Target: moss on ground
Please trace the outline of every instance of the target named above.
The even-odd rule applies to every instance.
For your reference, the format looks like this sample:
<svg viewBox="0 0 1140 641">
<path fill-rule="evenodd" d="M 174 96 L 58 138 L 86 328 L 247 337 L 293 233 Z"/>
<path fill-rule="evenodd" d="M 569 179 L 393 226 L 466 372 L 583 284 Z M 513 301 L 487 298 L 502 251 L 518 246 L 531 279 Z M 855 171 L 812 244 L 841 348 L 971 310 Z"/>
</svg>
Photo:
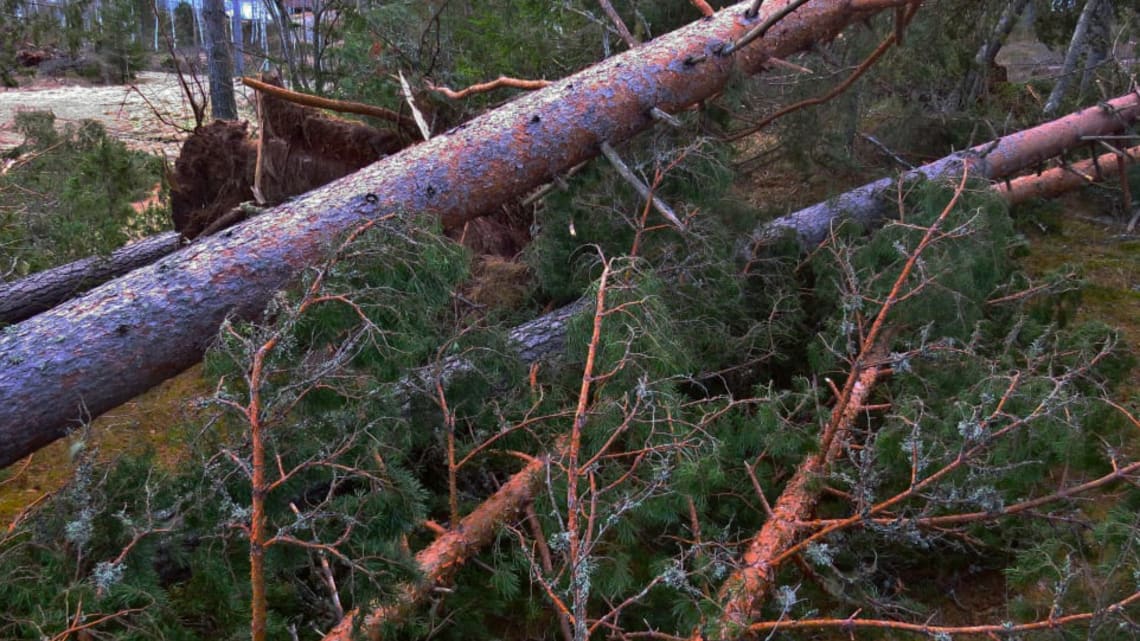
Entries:
<svg viewBox="0 0 1140 641">
<path fill-rule="evenodd" d="M 26 508 L 59 489 L 71 478 L 74 471 L 73 447 L 97 448 L 99 459 L 108 460 L 123 454 L 136 453 L 151 449 L 162 464 L 173 466 L 186 450 L 186 444 L 195 436 L 185 427 L 200 422 L 194 420 L 200 413 L 189 400 L 213 392 L 206 383 L 199 365 L 156 387 L 94 420 L 87 429 L 60 440 L 0 472 L 0 527 L 5 529 Z"/>
</svg>

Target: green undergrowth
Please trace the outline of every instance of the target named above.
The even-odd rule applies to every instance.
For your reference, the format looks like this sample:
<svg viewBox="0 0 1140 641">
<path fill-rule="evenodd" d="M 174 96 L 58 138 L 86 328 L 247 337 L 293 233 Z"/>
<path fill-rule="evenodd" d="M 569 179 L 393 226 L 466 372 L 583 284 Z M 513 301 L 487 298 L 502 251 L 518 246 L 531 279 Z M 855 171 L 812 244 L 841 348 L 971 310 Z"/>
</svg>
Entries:
<svg viewBox="0 0 1140 641">
<path fill-rule="evenodd" d="M 0 256 L 4 257 L 4 270 L 13 270 L 9 276 L 17 277 L 94 255 L 110 253 L 130 240 L 157 232 L 168 226 L 165 213 L 155 207 L 136 213 L 130 203 L 142 200 L 163 176 L 162 161 L 156 157 L 127 149 L 123 143 L 110 137 L 100 123 L 89 121 L 57 127 L 52 112 L 28 111 L 16 114 L 15 129 L 25 136 L 25 142 L 11 153 L 15 163 L 0 178 Z"/>
</svg>

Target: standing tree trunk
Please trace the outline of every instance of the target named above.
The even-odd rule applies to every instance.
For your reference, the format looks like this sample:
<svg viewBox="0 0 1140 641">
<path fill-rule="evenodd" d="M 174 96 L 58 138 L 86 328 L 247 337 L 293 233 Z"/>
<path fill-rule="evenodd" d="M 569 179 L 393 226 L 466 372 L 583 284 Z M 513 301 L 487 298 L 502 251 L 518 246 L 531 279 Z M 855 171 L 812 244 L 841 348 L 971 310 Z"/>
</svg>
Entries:
<svg viewBox="0 0 1140 641">
<path fill-rule="evenodd" d="M 990 36 L 979 49 L 975 57 L 973 66 L 965 76 L 959 90 L 960 96 L 959 107 L 971 105 L 983 92 L 986 86 L 989 74 L 995 64 L 996 56 L 1029 4 L 1029 0 L 1010 0 L 995 26 Z"/>
<path fill-rule="evenodd" d="M 205 28 L 205 38 L 207 54 L 212 116 L 216 119 L 229 120 L 236 120 L 237 112 L 233 84 L 234 73 L 229 40 L 226 30 L 226 17 L 223 0 L 202 0 L 202 17 Z"/>
<path fill-rule="evenodd" d="M 298 54 L 293 24 L 287 9 L 281 0 L 265 0 L 266 7 L 269 9 L 277 23 L 281 48 L 281 55 L 284 59 L 289 73 L 291 85 L 294 90 L 307 88 L 301 76 L 297 59 Z"/>
<path fill-rule="evenodd" d="M 1111 43 L 1111 34 L 1114 17 L 1114 8 L 1110 2 L 1099 2 L 1097 11 L 1093 17 L 1089 35 L 1087 39 L 1087 48 L 1085 64 L 1079 89 L 1079 95 L 1083 98 L 1086 94 L 1098 67 L 1108 59 Z"/>
<path fill-rule="evenodd" d="M 724 56 L 723 45 L 741 38 L 767 16 L 786 7 L 791 0 L 768 0 L 759 18 L 746 17 L 747 1 L 587 69 L 257 217 L 98 288 L 84 296 L 8 329 L 0 338 L 0 468 L 66 434 L 77 422 L 100 414 L 197 362 L 226 318 L 255 318 L 274 294 L 308 266 L 321 261 L 338 238 L 372 219 L 411 212 L 438 215 L 446 227 L 457 225 L 524 194 L 597 154 L 602 142 L 619 143 L 652 126 L 651 109 L 674 112 L 719 93 L 731 78 L 759 72 L 771 57 L 784 57 L 835 37 L 849 23 L 912 0 L 822 0 L 802 6 L 756 42 Z"/>
<path fill-rule="evenodd" d="M 231 21 L 231 27 L 233 42 L 233 51 L 234 69 L 236 76 L 244 76 L 244 59 L 243 55 L 244 45 L 243 41 L 242 12 L 242 0 L 232 0 L 231 7 L 232 14 Z"/>
<path fill-rule="evenodd" d="M 1056 112 L 1068 90 L 1077 67 L 1077 63 L 1081 53 L 1085 48 L 1089 27 L 1095 13 L 1100 0 L 1087 0 L 1074 30 L 1061 72 L 1052 90 L 1044 108 L 1044 114 L 1050 115 Z"/>
</svg>

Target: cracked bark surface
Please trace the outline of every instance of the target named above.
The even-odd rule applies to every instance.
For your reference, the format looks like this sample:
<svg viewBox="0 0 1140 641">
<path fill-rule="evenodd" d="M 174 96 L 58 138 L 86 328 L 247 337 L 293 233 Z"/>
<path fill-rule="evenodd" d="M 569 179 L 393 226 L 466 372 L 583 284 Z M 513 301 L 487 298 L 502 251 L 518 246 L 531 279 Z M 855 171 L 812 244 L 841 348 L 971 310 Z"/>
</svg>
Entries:
<svg viewBox="0 0 1140 641">
<path fill-rule="evenodd" d="M 8 284 L 0 283 L 0 324 L 18 322 L 50 309 L 62 302 L 107 281 L 150 264 L 180 248 L 180 235 L 175 232 L 165 232 L 126 245 L 107 256 L 95 256 L 36 273 Z"/>
</svg>

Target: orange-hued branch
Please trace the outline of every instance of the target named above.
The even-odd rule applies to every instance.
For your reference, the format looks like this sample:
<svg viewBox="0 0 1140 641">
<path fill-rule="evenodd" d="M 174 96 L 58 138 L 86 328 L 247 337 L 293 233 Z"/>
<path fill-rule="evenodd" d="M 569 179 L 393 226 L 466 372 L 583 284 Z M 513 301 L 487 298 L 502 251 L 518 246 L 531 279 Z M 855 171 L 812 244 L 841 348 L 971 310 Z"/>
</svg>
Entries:
<svg viewBox="0 0 1140 641">
<path fill-rule="evenodd" d="M 512 78 L 504 76 L 488 82 L 472 85 L 459 91 L 453 90 L 447 87 L 428 84 L 429 89 L 440 93 L 451 100 L 459 100 L 475 94 L 485 93 L 502 88 L 514 88 L 528 90 L 535 90 L 544 88 L 550 85 L 552 81 L 544 80 L 533 80 Z"/>
<path fill-rule="evenodd" d="M 445 533 L 416 555 L 416 561 L 423 577 L 418 583 L 405 585 L 396 603 L 378 608 L 364 617 L 361 624 L 371 639 L 379 639 L 380 624 L 386 621 L 397 621 L 413 606 L 430 592 L 432 588 L 447 581 L 475 551 L 490 542 L 499 524 L 519 513 L 532 498 L 547 463 L 546 459 L 534 459 L 516 473 L 488 499 L 460 521 L 459 525 Z M 353 610 L 335 627 L 326 634 L 323 641 L 349 641 L 360 616 L 359 610 Z"/>
<path fill-rule="evenodd" d="M 716 11 L 704 0 L 690 0 L 691 4 L 699 10 L 704 17 L 712 16 Z"/>
<path fill-rule="evenodd" d="M 388 109 L 362 103 L 325 98 L 293 91 L 249 77 L 243 77 L 241 81 L 244 85 L 263 93 L 269 94 L 281 99 L 301 105 L 333 111 L 368 116 L 395 123 L 401 127 L 413 132 L 417 131 L 415 122 L 410 118 Z"/>
<path fill-rule="evenodd" d="M 774 504 L 768 519 L 749 545 L 738 568 L 725 583 L 719 594 L 723 609 L 716 631 L 717 639 L 734 638 L 751 623 L 755 611 L 766 596 L 781 562 L 788 557 L 787 550 L 795 546 L 804 533 L 803 524 L 813 513 L 821 492 L 818 480 L 824 477 L 832 463 L 842 452 L 855 419 L 866 410 L 866 401 L 875 384 L 889 370 L 883 369 L 890 346 L 886 323 L 896 303 L 925 285 L 919 283 L 904 291 L 924 251 L 938 238 L 943 223 L 954 209 L 966 186 L 968 173 L 963 171 L 953 197 L 926 231 L 916 247 L 909 254 L 883 303 L 863 335 L 858 356 L 853 361 L 843 388 L 839 392 L 829 420 L 820 435 L 820 448 L 803 461 Z M 704 631 L 696 630 L 691 639 L 698 641 L 706 637 Z"/>
</svg>

